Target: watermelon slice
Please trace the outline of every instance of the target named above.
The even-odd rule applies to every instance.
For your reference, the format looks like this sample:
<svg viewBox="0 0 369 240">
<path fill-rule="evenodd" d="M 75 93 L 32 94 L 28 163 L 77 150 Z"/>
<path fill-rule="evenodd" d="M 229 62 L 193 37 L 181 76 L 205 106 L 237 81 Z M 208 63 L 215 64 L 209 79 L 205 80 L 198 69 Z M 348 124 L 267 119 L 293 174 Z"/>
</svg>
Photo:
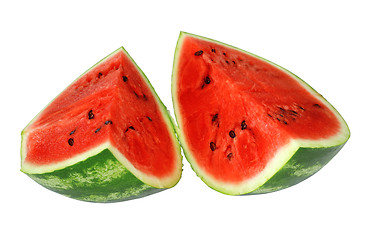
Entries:
<svg viewBox="0 0 369 240">
<path fill-rule="evenodd" d="M 341 149 L 350 136 L 349 129 L 341 116 L 324 98 L 303 81 L 288 71 L 273 63 L 240 49 L 203 37 L 182 32 L 177 43 L 172 76 L 172 91 L 174 108 L 179 130 L 179 138 L 187 159 L 198 176 L 210 187 L 225 194 L 235 195 L 268 193 L 289 187 L 302 181 L 318 171 Z"/>
<path fill-rule="evenodd" d="M 102 60 L 78 78 L 40 112 L 28 125 L 22 132 L 22 142 L 21 153 L 22 157 L 21 170 L 46 188 L 75 199 L 96 202 L 113 202 L 127 200 L 142 197 L 174 186 L 180 180 L 182 166 L 180 148 L 169 113 L 157 95 L 146 77 L 123 48 L 120 48 Z"/>
</svg>

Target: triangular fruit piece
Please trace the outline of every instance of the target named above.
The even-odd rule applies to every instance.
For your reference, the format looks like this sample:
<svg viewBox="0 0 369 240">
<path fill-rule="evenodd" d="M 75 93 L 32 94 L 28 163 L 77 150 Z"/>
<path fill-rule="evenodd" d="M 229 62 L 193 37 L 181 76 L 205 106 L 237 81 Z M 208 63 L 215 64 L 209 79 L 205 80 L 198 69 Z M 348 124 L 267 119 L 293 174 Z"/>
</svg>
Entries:
<svg viewBox="0 0 369 240">
<path fill-rule="evenodd" d="M 75 199 L 96 202 L 114 202 L 142 197 L 174 186 L 180 179 L 182 166 L 180 148 L 169 113 L 157 95 L 146 77 L 123 48 L 119 48 L 87 71 L 70 85 L 40 112 L 28 125 L 22 132 L 22 163 L 21 170 L 46 188 Z"/>
<path fill-rule="evenodd" d="M 341 149 L 350 136 L 349 129 L 341 116 L 324 98 L 298 77 L 279 66 L 264 59 L 239 49 L 210 39 L 182 32 L 177 43 L 172 76 L 172 91 L 175 113 L 179 129 L 179 137 L 186 157 L 194 170 L 203 181 L 212 188 L 223 193 L 234 195 L 266 193 L 286 188 L 302 181 L 318 171 Z"/>
</svg>

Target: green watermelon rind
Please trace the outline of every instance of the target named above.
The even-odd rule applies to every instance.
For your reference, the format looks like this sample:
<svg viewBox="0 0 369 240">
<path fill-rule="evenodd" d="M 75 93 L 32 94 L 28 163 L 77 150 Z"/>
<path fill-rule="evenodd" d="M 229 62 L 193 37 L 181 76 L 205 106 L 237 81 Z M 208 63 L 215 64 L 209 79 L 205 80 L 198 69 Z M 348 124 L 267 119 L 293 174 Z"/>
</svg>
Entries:
<svg viewBox="0 0 369 240">
<path fill-rule="evenodd" d="M 137 178 L 119 161 L 115 157 L 109 149 L 106 149 L 95 155 L 68 167 L 50 173 L 38 174 L 29 174 L 27 175 L 41 185 L 48 189 L 68 197 L 82 201 L 95 202 L 116 202 L 129 200 L 144 197 L 164 190 L 165 189 L 155 188 L 142 182 Z"/>
<path fill-rule="evenodd" d="M 296 75 L 282 67 L 270 61 L 251 53 L 230 45 L 208 38 L 184 32 L 180 32 L 174 56 L 171 87 L 172 89 L 172 100 L 174 108 L 175 117 L 178 125 L 177 132 L 183 152 L 191 167 L 200 179 L 211 188 L 219 192 L 230 195 L 262 194 L 276 191 L 290 187 L 308 178 L 316 173 L 334 157 L 346 143 L 350 136 L 350 131 L 347 124 L 337 110 L 308 84 Z M 314 96 L 323 102 L 335 114 L 341 125 L 341 131 L 331 138 L 315 141 L 303 139 L 298 139 L 292 140 L 278 151 L 274 157 L 262 172 L 255 177 L 239 183 L 234 183 L 220 182 L 200 168 L 196 163 L 186 142 L 185 136 L 181 130 L 181 118 L 176 100 L 177 96 L 176 91 L 176 69 L 182 41 L 186 36 L 194 37 L 219 44 L 245 53 L 265 61 L 287 73 L 297 80 Z"/>
<path fill-rule="evenodd" d="M 102 144 L 86 152 L 80 154 L 72 159 L 67 160 L 61 163 L 47 166 L 37 166 L 29 164 L 25 164 L 24 159 L 26 155 L 25 144 L 29 129 L 27 129 L 40 115 L 47 106 L 59 96 L 57 96 L 36 115 L 21 133 L 21 171 L 26 174 L 41 185 L 53 191 L 69 197 L 84 201 L 97 202 L 112 202 L 123 201 L 142 197 L 174 187 L 180 180 L 182 172 L 182 161 L 181 148 L 178 139 L 175 123 L 168 110 L 157 94 L 150 81 L 124 48 L 122 46 L 95 64 L 76 79 L 70 85 L 74 83 L 84 75 L 120 51 L 123 51 L 126 56 L 130 59 L 145 81 L 147 83 L 157 102 L 168 130 L 172 138 L 177 158 L 176 166 L 171 176 L 160 178 L 154 176 L 150 176 L 138 170 L 114 147 L 108 142 Z M 120 184 L 115 184 L 109 186 L 109 182 L 106 181 L 106 175 L 100 174 L 97 176 L 88 176 L 95 179 L 88 186 L 83 184 L 87 180 L 81 177 L 74 179 L 74 185 L 70 185 L 67 177 L 82 175 L 87 170 L 80 167 L 75 167 L 87 165 L 92 162 L 96 162 L 96 159 L 100 159 L 100 169 L 108 169 L 112 161 L 121 172 L 115 172 Z M 102 189 L 99 194 L 93 194 L 94 189 Z M 121 187 L 120 192 L 115 190 L 118 185 Z M 57 186 L 52 182 L 58 181 Z M 99 179 L 98 176 L 103 176 L 104 178 Z M 55 179 L 49 181 L 46 179 Z M 126 182 L 131 184 L 125 184 Z M 76 186 L 75 188 L 70 186 Z"/>
<path fill-rule="evenodd" d="M 247 194 L 261 194 L 281 190 L 297 184 L 303 181 L 316 173 L 326 165 L 342 148 L 346 144 L 341 144 L 341 145 L 324 148 L 299 148 L 293 155 L 285 165 L 281 168 L 270 178 L 262 186 Z"/>
</svg>

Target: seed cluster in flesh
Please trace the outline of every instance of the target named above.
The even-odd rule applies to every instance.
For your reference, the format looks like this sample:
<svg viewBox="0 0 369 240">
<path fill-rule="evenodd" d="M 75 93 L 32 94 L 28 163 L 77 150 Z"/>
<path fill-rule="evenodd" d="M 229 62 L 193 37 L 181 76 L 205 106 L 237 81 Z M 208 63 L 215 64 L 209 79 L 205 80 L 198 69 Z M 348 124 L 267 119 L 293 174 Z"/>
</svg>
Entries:
<svg viewBox="0 0 369 240">
<path fill-rule="evenodd" d="M 211 120 L 213 127 L 214 125 L 214 123 L 216 123 L 216 127 L 220 128 L 219 127 L 219 114 L 217 113 L 213 115 Z M 212 141 L 211 141 L 209 145 L 211 150 L 211 151 L 215 151 L 217 147 L 215 142 L 214 141 L 216 140 Z M 230 138 L 234 139 L 235 137 L 236 139 L 236 134 L 234 130 L 230 130 L 228 134 Z M 243 130 L 245 130 L 247 127 L 245 120 L 243 120 L 240 125 L 240 129 Z M 227 153 L 226 157 L 229 161 L 233 156 L 233 154 L 232 152 L 228 152 L 230 153 Z M 227 148 L 230 149 L 230 147 Z"/>
<path fill-rule="evenodd" d="M 103 124 L 94 130 L 94 133 L 99 133 L 102 128 L 103 127 L 110 124 L 110 126 L 113 122 L 111 120 L 107 120 L 103 122 Z M 87 115 L 87 119 L 92 121 L 93 120 L 95 119 L 95 115 L 93 109 L 92 109 L 88 111 Z M 75 145 L 74 144 L 74 138 L 72 137 L 68 139 L 68 144 L 71 146 Z M 99 79 L 103 77 L 105 75 L 101 72 L 98 72 L 97 77 Z M 122 79 L 125 84 L 128 80 L 128 77 L 124 75 L 122 78 Z M 136 129 L 132 126 L 130 126 L 124 131 L 127 132 L 129 128 L 130 129 L 134 130 Z M 77 128 L 74 129 L 74 130 L 69 133 L 69 135 L 73 135 L 77 130 Z M 137 98 L 140 98 L 140 94 L 139 96 L 134 90 L 133 93 Z M 143 98 L 143 99 L 147 100 L 147 98 L 145 94 L 142 94 Z M 150 117 L 147 118 L 151 119 Z M 117 70 L 120 68 L 116 69 Z"/>
</svg>

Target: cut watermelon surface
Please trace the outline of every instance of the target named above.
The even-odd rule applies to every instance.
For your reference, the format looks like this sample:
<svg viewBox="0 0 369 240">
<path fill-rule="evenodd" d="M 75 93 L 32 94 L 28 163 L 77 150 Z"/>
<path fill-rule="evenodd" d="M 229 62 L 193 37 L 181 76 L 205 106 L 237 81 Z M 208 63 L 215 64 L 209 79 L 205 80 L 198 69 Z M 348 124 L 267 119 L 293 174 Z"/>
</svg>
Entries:
<svg viewBox="0 0 369 240">
<path fill-rule="evenodd" d="M 297 76 L 277 65 L 243 50 L 206 38 L 182 32 L 177 43 L 172 76 L 172 91 L 175 113 L 179 129 L 179 137 L 187 159 L 198 176 L 214 190 L 233 195 L 266 193 L 289 187 L 309 177 L 323 167 L 343 146 L 350 136 L 349 129 L 341 116 L 325 99 Z"/>
<path fill-rule="evenodd" d="M 156 94 L 147 78 L 124 49 L 120 48 L 94 66 L 77 79 L 60 94 L 35 117 L 22 132 L 22 163 L 21 170 L 42 185 L 49 189 L 67 196 L 81 200 L 97 202 L 113 202 L 142 197 L 174 186 L 180 180 L 182 167 L 179 143 L 176 138 L 172 121 L 167 110 Z"/>
</svg>

